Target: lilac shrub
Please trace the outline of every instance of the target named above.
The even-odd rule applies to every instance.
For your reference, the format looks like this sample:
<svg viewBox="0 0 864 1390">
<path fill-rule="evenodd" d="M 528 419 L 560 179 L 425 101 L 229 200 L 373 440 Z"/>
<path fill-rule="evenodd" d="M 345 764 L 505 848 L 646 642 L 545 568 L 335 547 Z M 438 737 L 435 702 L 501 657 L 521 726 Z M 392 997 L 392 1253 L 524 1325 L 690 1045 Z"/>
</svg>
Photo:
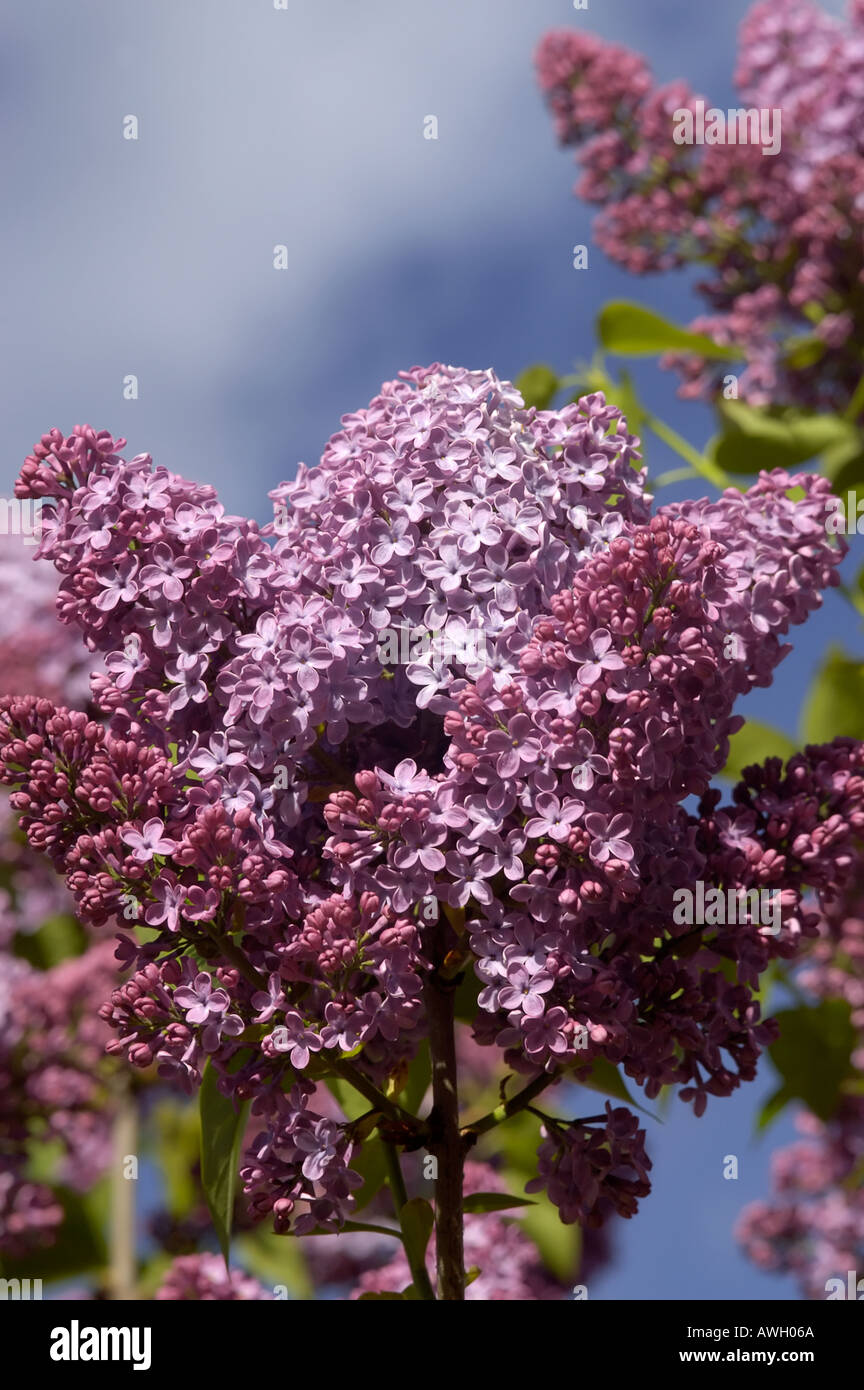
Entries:
<svg viewBox="0 0 864 1390">
<path fill-rule="evenodd" d="M 121 933 L 120 959 L 132 972 L 101 1011 L 116 1033 L 108 1050 L 193 1092 L 210 1064 L 226 1096 L 251 1103 L 260 1131 L 241 1161 L 250 1210 L 282 1232 L 336 1231 L 355 1213 L 363 1140 L 373 1127 L 394 1151 L 424 1149 L 435 1158 L 438 1295 L 463 1297 L 462 1166 L 476 1140 L 565 1078 L 590 1078 L 597 1064 L 618 1066 L 651 1097 L 673 1085 L 698 1111 L 750 1078 L 771 1032 L 755 997 L 760 971 L 817 930 L 800 897 L 823 871 L 840 875 L 858 806 L 860 750 L 843 744 L 827 755 L 847 793 L 820 784 L 794 844 L 776 848 L 770 803 L 718 812 L 709 784 L 726 760 L 738 696 L 770 682 L 789 631 L 818 607 L 846 547 L 825 530 L 831 495 L 825 479 L 766 472 L 748 492 L 654 509 L 624 416 L 596 393 L 555 411 L 526 410 L 517 389 L 492 374 L 435 365 L 404 372 L 328 441 L 320 466 L 275 489 L 273 526 L 226 515 L 213 490 L 121 452 L 123 441 L 85 427 L 45 435 L 23 467 L 16 495 L 43 500 L 41 554 L 60 571 L 59 613 L 105 661 L 92 695 L 108 726 L 42 698 L 8 698 L 0 704 L 2 773 L 31 845 L 63 872 L 83 921 Z M 544 1115 L 538 1175 L 566 1222 L 632 1214 L 648 1187 L 644 1134 L 624 1106 L 560 1121 Z M 673 892 L 699 878 L 728 885 L 778 885 L 785 893 L 782 931 L 767 936 L 755 920 L 703 931 L 672 924 Z M 500 1107 L 470 1122 L 459 1111 L 454 1032 L 456 1010 L 523 1089 L 503 1081 Z M 381 634 L 405 624 L 449 639 L 407 666 L 382 659 Z M 399 1081 L 429 1039 L 433 1109 L 422 1118 L 403 1105 Z M 362 1123 L 321 1112 L 314 1091 L 324 1077 L 355 1088 L 371 1107 Z M 487 659 L 472 665 L 464 634 L 480 629 Z M 692 794 L 704 798 L 698 817 L 682 805 Z"/>
</svg>

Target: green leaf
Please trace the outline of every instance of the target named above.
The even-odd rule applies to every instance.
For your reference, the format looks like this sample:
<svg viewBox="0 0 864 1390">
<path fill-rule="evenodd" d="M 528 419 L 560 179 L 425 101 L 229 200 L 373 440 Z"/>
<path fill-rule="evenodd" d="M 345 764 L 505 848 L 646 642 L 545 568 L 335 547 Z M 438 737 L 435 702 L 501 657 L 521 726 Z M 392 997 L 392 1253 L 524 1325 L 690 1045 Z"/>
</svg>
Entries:
<svg viewBox="0 0 864 1390">
<path fill-rule="evenodd" d="M 609 402 L 622 410 L 630 433 L 641 435 L 648 419 L 648 413 L 639 398 L 630 374 L 622 369 L 617 380 L 612 382 L 605 393 Z M 633 460 L 633 468 L 639 468 L 642 464 L 637 460 Z"/>
<path fill-rule="evenodd" d="M 364 1186 L 354 1193 L 356 1207 L 358 1211 L 366 1207 L 381 1189 L 387 1179 L 388 1171 L 385 1149 L 380 1138 L 372 1137 L 365 1140 L 359 1153 L 355 1152 L 349 1165 L 364 1178 Z"/>
<path fill-rule="evenodd" d="M 831 480 L 834 493 L 841 496 L 845 507 L 847 491 L 860 492 L 860 486 L 864 480 L 864 439 L 853 426 L 853 432 L 849 438 L 841 440 L 824 451 L 821 461 L 821 471 Z M 857 510 L 854 518 L 849 518 L 852 523 L 849 529 L 854 529 L 854 522 L 857 518 Z"/>
<path fill-rule="evenodd" d="M 400 1224 L 406 1251 L 410 1252 L 412 1263 L 412 1269 L 423 1264 L 428 1244 L 434 1225 L 434 1212 L 430 1203 L 422 1198 L 414 1198 L 403 1205 L 400 1210 Z"/>
<path fill-rule="evenodd" d="M 730 751 L 722 775 L 726 780 L 739 781 L 745 766 L 760 764 L 768 757 L 779 757 L 785 762 L 798 751 L 793 740 L 779 730 L 756 721 L 750 721 L 730 738 Z"/>
<path fill-rule="evenodd" d="M 617 1067 L 602 1057 L 597 1057 L 590 1064 L 590 1068 L 586 1068 L 586 1075 L 579 1070 L 573 1072 L 573 1080 L 579 1085 L 610 1097 L 624 1101 L 660 1123 L 659 1117 L 635 1101 Z"/>
<path fill-rule="evenodd" d="M 850 1018 L 850 1004 L 842 999 L 827 999 L 812 1007 L 804 1006 L 781 1012 L 775 1016 L 780 1028 L 780 1036 L 769 1050 L 771 1059 L 783 1082 L 781 1091 L 785 1098 L 802 1100 L 822 1120 L 830 1119 L 841 1097 L 844 1082 L 856 1075 L 850 1057 L 857 1041 L 857 1035 Z M 779 1095 L 774 1095 L 771 1104 L 779 1104 Z"/>
<path fill-rule="evenodd" d="M 537 1248 L 546 1267 L 564 1284 L 571 1282 L 579 1264 L 582 1246 L 582 1231 L 577 1223 L 566 1225 L 561 1222 L 558 1209 L 545 1197 L 518 1217 L 518 1224 Z"/>
<path fill-rule="evenodd" d="M 763 1104 L 759 1112 L 756 1122 L 756 1133 L 762 1132 L 768 1128 L 786 1107 L 792 1097 L 787 1092 L 785 1087 L 781 1087 L 770 1096 Z"/>
<path fill-rule="evenodd" d="M 169 1210 L 176 1217 L 183 1217 L 200 1198 L 194 1171 L 200 1150 L 200 1124 L 198 1107 L 169 1100 L 154 1107 L 153 1124 L 158 1140 L 160 1162 Z"/>
<path fill-rule="evenodd" d="M 309 1274 L 303 1250 L 304 1241 L 288 1239 L 260 1226 L 255 1232 L 239 1234 L 234 1243 L 236 1257 L 265 1285 L 285 1285 L 294 1298 L 307 1300 L 314 1298 L 314 1284 Z"/>
<path fill-rule="evenodd" d="M 513 1116 L 481 1140 L 481 1149 L 490 1151 L 503 1158 L 506 1167 L 516 1175 L 511 1186 L 523 1186 L 528 1179 L 536 1175 L 536 1154 L 540 1143 L 539 1132 L 540 1120 L 526 1111 Z"/>
<path fill-rule="evenodd" d="M 723 469 L 733 474 L 754 473 L 779 467 L 789 469 L 839 445 L 848 446 L 859 438 L 856 427 L 839 415 L 819 414 L 790 407 L 756 407 L 739 400 L 728 400 L 717 406 L 722 430 L 709 447 L 710 458 Z"/>
<path fill-rule="evenodd" d="M 561 383 L 557 375 L 547 364 L 534 364 L 523 371 L 515 383 L 524 400 L 526 407 L 535 407 L 541 410 L 547 409 L 560 388 Z"/>
<path fill-rule="evenodd" d="M 821 670 L 815 678 L 806 697 L 802 721 L 803 737 L 807 743 L 819 744 L 829 742 L 839 735 L 860 738 L 864 737 L 864 669 L 861 662 L 850 659 L 838 646 L 831 646 Z"/>
<path fill-rule="evenodd" d="M 465 1196 L 463 1205 L 465 1213 L 481 1213 L 501 1211 L 518 1207 L 529 1207 L 537 1204 L 529 1199 L 496 1192 L 471 1193 Z"/>
<path fill-rule="evenodd" d="M 455 996 L 454 1006 L 456 1018 L 461 1021 L 473 1024 L 477 1016 L 477 998 L 482 985 L 473 968 L 467 968 L 458 986 Z"/>
<path fill-rule="evenodd" d="M 416 1055 L 409 1066 L 404 1084 L 398 1094 L 399 1104 L 412 1114 L 416 1114 L 431 1084 L 431 1065 L 428 1041 L 424 1040 L 420 1046 Z"/>
<path fill-rule="evenodd" d="M 237 1108 L 232 1099 L 223 1095 L 218 1088 L 218 1074 L 209 1062 L 204 1073 L 200 1093 L 201 1148 L 201 1182 L 227 1268 L 228 1263 L 235 1191 L 237 1183 L 240 1151 L 249 1107 L 248 1101 Z"/>
<path fill-rule="evenodd" d="M 706 358 L 729 360 L 742 359 L 742 349 L 721 346 L 705 335 L 692 332 L 670 322 L 646 307 L 629 301 L 614 301 L 606 304 L 598 315 L 597 332 L 601 343 L 608 351 L 621 355 L 655 355 L 669 351 L 691 352 Z"/>
<path fill-rule="evenodd" d="M 47 919 L 35 933 L 19 933 L 15 940 L 15 954 L 25 959 L 38 969 L 49 970 L 67 958 L 79 956 L 87 946 L 87 939 L 83 927 L 75 918 L 67 914 L 58 914 Z"/>
<path fill-rule="evenodd" d="M 590 1065 L 590 1071 L 587 1067 L 584 1075 L 580 1069 L 574 1072 L 574 1080 L 581 1086 L 632 1104 L 636 1104 L 617 1068 L 603 1057 L 596 1057 Z"/>
<path fill-rule="evenodd" d="M 327 1077 L 326 1085 L 338 1102 L 348 1120 L 356 1120 L 370 1109 L 370 1102 L 363 1096 L 347 1081 L 340 1077 Z"/>
<path fill-rule="evenodd" d="M 395 1240 L 401 1242 L 402 1237 L 401 1230 L 395 1227 L 385 1227 L 377 1224 L 347 1221 L 342 1224 L 338 1234 L 356 1232 L 368 1232 L 391 1237 Z M 321 1228 L 316 1228 L 304 1232 L 301 1239 L 304 1241 L 309 1238 L 330 1237 L 335 1239 L 334 1233 L 331 1229 Z M 279 1240 L 284 1239 L 280 1235 Z"/>
<path fill-rule="evenodd" d="M 825 341 L 815 335 L 803 335 L 788 339 L 783 350 L 785 365 L 792 370 L 800 370 L 815 365 L 823 356 L 827 348 Z"/>
<path fill-rule="evenodd" d="M 67 1152 L 65 1144 L 60 1139 L 38 1140 L 30 1138 L 27 1143 L 26 1176 L 31 1182 L 53 1186 L 60 1163 Z"/>
</svg>

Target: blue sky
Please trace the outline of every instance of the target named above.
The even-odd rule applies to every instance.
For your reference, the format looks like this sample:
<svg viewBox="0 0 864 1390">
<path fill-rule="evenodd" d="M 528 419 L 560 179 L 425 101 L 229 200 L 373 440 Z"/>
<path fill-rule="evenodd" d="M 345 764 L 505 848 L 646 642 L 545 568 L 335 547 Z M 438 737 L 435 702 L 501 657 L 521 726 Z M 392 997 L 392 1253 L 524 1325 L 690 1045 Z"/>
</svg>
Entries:
<svg viewBox="0 0 864 1390">
<path fill-rule="evenodd" d="M 728 103 L 742 0 L 694 5 L 681 0 L 590 0 L 590 10 L 575 12 L 568 0 L 290 0 L 286 12 L 264 0 L 92 0 L 32 0 L 0 16 L 0 114 L 4 151 L 2 243 L 7 276 L 0 322 L 0 391 L 4 424 L 3 493 L 42 431 L 86 422 L 128 437 L 130 454 L 149 450 L 160 464 L 217 486 L 230 509 L 267 519 L 267 490 L 317 458 L 343 413 L 358 408 L 403 367 L 439 360 L 514 376 L 536 359 L 566 370 L 593 352 L 593 317 L 607 298 L 638 297 L 672 318 L 686 319 L 697 308 L 684 277 L 634 281 L 590 250 L 588 271 L 573 271 L 571 247 L 590 240 L 591 211 L 574 200 L 571 154 L 557 149 L 533 76 L 532 51 L 547 28 L 574 24 L 643 51 L 661 80 L 683 76 L 723 107 Z M 792 1134 L 785 1119 L 756 1147 L 751 1140 L 755 1110 L 774 1084 L 767 1075 L 696 1122 L 680 1101 L 650 1137 L 656 1189 L 638 1218 L 619 1229 L 617 1264 L 590 1291 L 597 1298 L 794 1298 L 793 1283 L 759 1274 L 738 1254 L 730 1230 L 742 1202 L 766 1193 L 769 1148 Z M 846 607 L 832 597 L 767 691 L 753 694 L 744 710 L 794 732 L 803 694 L 828 640 L 855 643 Z M 676 401 L 673 382 L 647 363 L 633 373 L 658 414 L 700 445 L 712 431 L 708 411 Z M 722 1160 L 730 1152 L 742 1160 L 739 1182 L 723 1181 Z M 651 443 L 652 472 L 675 465 L 661 445 Z M 288 246 L 289 269 L 273 270 L 275 244 Z M 123 400 L 123 378 L 138 376 L 139 399 Z M 423 140 L 424 116 L 438 118 L 439 140 Z M 139 140 L 123 139 L 123 118 L 138 117 Z"/>
</svg>

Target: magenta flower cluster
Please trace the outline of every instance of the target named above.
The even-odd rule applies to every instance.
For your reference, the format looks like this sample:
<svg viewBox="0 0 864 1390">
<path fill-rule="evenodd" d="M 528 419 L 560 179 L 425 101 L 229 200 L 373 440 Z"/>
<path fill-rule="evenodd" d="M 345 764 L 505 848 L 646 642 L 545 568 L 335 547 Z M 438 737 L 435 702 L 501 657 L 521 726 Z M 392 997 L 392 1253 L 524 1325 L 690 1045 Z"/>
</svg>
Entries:
<svg viewBox="0 0 864 1390">
<path fill-rule="evenodd" d="M 31 843 L 63 872 L 83 918 L 95 925 L 147 926 L 141 940 L 124 934 L 120 958 L 134 971 L 102 1011 L 117 1033 L 110 1049 L 193 1090 L 209 1058 L 228 1093 L 252 1099 L 263 1128 L 242 1162 L 251 1206 L 283 1230 L 333 1229 L 353 1210 L 355 1131 L 313 1108 L 314 1083 L 347 1059 L 372 1083 L 382 1083 L 415 1054 L 426 1032 L 424 989 L 432 973 L 476 971 L 475 1035 L 525 1075 L 556 1077 L 600 1059 L 620 1065 L 651 1094 L 674 1083 L 699 1107 L 751 1076 L 765 1034 L 752 986 L 772 954 L 791 951 L 803 931 L 792 889 L 787 924 L 775 940 L 750 923 L 725 934 L 722 951 L 674 937 L 671 894 L 717 866 L 723 881 L 785 882 L 780 858 L 760 849 L 770 821 L 705 821 L 686 815 L 684 798 L 704 794 L 727 754 L 737 696 L 770 680 L 791 626 L 803 622 L 835 579 L 843 544 L 825 533 L 830 493 L 825 479 L 765 473 L 750 491 L 651 511 L 635 444 L 619 411 L 594 394 L 558 411 L 525 410 L 516 388 L 493 375 L 433 364 L 386 384 L 368 408 L 344 417 L 319 466 L 276 490 L 274 529 L 225 515 L 212 490 L 118 453 L 123 443 L 87 428 L 46 434 L 22 469 L 18 495 L 44 498 L 42 553 L 61 571 L 60 612 L 106 660 L 92 687 L 109 727 L 35 697 L 4 700 L 0 720 L 2 772 Z M 544 1140 L 543 1166 L 567 1215 L 577 1209 L 565 1175 L 597 1174 L 586 1217 L 614 1208 L 629 1216 L 645 1183 L 641 1139 L 616 1110 L 600 1131 L 573 1130 L 567 1163 Z M 380 634 L 405 622 L 454 638 L 405 668 L 381 660 Z M 465 631 L 482 630 L 489 662 L 461 665 Z"/>
<path fill-rule="evenodd" d="M 208 1253 L 179 1256 L 173 1260 L 154 1296 L 157 1301 L 265 1301 L 273 1298 L 274 1294 L 249 1275 L 238 1269 L 227 1270 L 220 1256 Z"/>
<path fill-rule="evenodd" d="M 676 144 L 672 138 L 676 111 L 695 111 L 699 97 L 681 80 L 656 87 L 642 57 L 577 30 L 553 31 L 542 40 L 537 53 L 538 76 L 563 143 L 577 145 L 582 174 L 576 190 L 580 197 L 603 208 L 596 225 L 597 241 L 616 262 L 638 274 L 694 264 L 707 268 L 699 287 L 708 308 L 691 326 L 725 345 L 741 345 L 745 364 L 738 393 L 753 405 L 787 402 L 836 411 L 845 408 L 860 378 L 861 288 L 864 273 L 860 229 L 864 198 L 864 10 L 858 0 L 850 6 L 846 25 L 808 0 L 765 0 L 754 7 L 741 26 L 735 108 L 781 113 L 780 151 L 764 156 L 761 143 Z M 714 396 L 727 369 L 690 354 L 666 359 L 681 373 L 684 396 Z"/>
</svg>

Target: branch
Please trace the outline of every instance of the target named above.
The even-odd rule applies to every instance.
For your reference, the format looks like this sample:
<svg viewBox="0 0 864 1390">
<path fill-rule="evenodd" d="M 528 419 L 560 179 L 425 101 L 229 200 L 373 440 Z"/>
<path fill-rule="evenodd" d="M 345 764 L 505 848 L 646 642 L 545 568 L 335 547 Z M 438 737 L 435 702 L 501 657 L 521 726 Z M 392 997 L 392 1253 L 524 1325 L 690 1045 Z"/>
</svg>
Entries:
<svg viewBox="0 0 864 1390">
<path fill-rule="evenodd" d="M 543 1072 L 513 1097 L 471 1124 L 462 1128 L 461 1135 L 466 1147 L 470 1147 L 478 1137 L 530 1106 L 531 1102 L 544 1090 L 559 1079 L 558 1075 Z"/>
<path fill-rule="evenodd" d="M 435 1193 L 436 1247 L 439 1298 L 446 1301 L 464 1301 L 465 1280 L 463 1226 L 463 1171 L 465 1147 L 460 1133 L 455 1042 L 455 985 L 436 973 L 431 974 L 425 989 L 432 1071 L 433 1108 L 429 1118 L 430 1139 L 427 1146 L 438 1162 Z M 442 941 L 440 955 L 447 957 Z"/>
<path fill-rule="evenodd" d="M 328 1065 L 340 1076 L 369 1101 L 375 1111 L 385 1116 L 401 1129 L 409 1131 L 413 1137 L 425 1133 L 425 1126 L 418 1118 L 392 1101 L 366 1077 L 347 1059 L 335 1059 L 331 1061 L 328 1057 Z"/>
</svg>

